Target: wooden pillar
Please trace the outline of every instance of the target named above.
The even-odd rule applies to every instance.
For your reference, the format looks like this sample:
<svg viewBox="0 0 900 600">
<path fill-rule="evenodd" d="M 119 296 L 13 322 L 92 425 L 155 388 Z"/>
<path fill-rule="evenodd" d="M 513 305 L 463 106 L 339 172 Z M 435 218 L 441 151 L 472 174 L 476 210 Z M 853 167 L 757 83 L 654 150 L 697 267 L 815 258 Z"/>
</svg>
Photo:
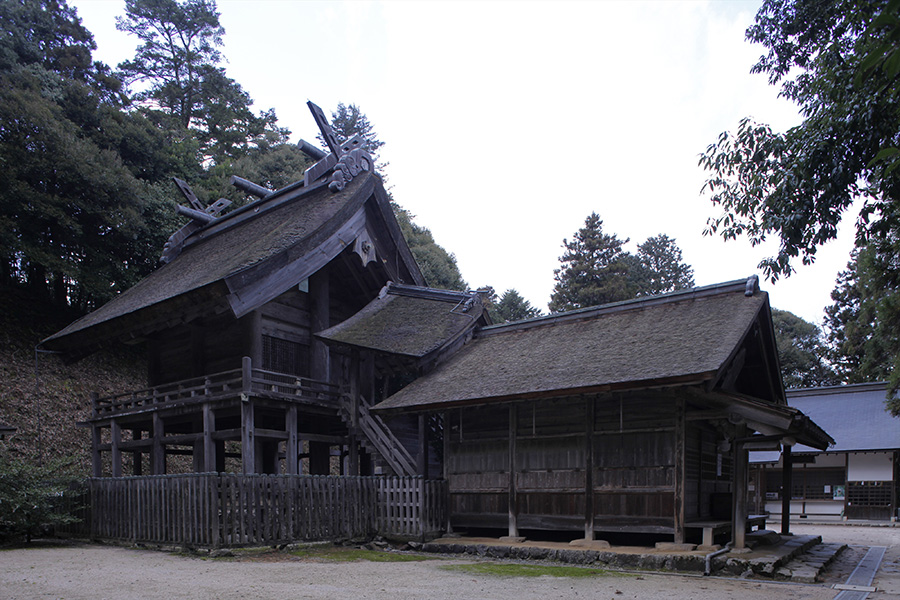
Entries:
<svg viewBox="0 0 900 600">
<path fill-rule="evenodd" d="M 298 411 L 296 405 L 292 405 L 287 408 L 286 415 L 286 429 L 288 436 L 286 444 L 286 461 L 285 470 L 287 474 L 294 475 L 299 474 L 299 456 L 300 446 L 298 432 Z"/>
<path fill-rule="evenodd" d="M 428 460 L 427 433 L 427 419 L 426 414 L 422 413 L 418 415 L 418 443 L 417 466 L 417 475 L 423 478 L 427 478 L 428 474 Z"/>
<path fill-rule="evenodd" d="M 311 333 L 317 333 L 330 327 L 330 301 L 329 280 L 327 267 L 323 267 L 309 278 L 310 312 L 310 319 Z M 329 349 L 325 343 L 313 336 L 310 343 L 310 378 L 321 381 L 330 381 L 330 372 Z"/>
<path fill-rule="evenodd" d="M 326 442 L 309 441 L 309 464 L 310 474 L 315 475 L 330 475 L 330 444 Z"/>
<path fill-rule="evenodd" d="M 733 487 L 733 510 L 732 533 L 733 549 L 740 550 L 746 548 L 747 508 L 748 482 L 748 453 L 745 449 L 744 443 L 737 440 L 746 437 L 747 427 L 742 425 L 738 430 L 734 444 Z"/>
<path fill-rule="evenodd" d="M 205 462 L 204 443 L 202 438 L 193 442 L 192 447 L 192 469 L 194 473 L 201 473 L 205 471 Z"/>
<path fill-rule="evenodd" d="M 102 462 L 100 449 L 101 439 L 101 429 L 99 425 L 95 424 L 91 425 L 92 437 L 92 473 L 93 477 L 102 477 Z"/>
<path fill-rule="evenodd" d="M 216 471 L 217 462 L 216 453 L 216 445 L 213 436 L 215 429 L 215 414 L 209 403 L 207 402 L 202 405 L 203 433 L 203 453 L 202 468 L 204 472 L 212 472 Z"/>
<path fill-rule="evenodd" d="M 900 454 L 895 450 L 891 456 L 891 523 L 897 522 L 897 458 Z M 847 489 L 845 486 L 844 491 L 844 497 L 847 498 Z"/>
<path fill-rule="evenodd" d="M 222 473 L 226 471 L 225 460 L 225 440 L 215 440 L 215 472 Z"/>
<path fill-rule="evenodd" d="M 114 418 L 111 422 L 111 473 L 112 477 L 122 477 L 122 457 L 120 448 L 121 436 L 121 428 L 117 421 Z"/>
<path fill-rule="evenodd" d="M 151 456 L 151 474 L 156 475 L 161 475 L 166 473 L 166 464 L 164 438 L 165 433 L 164 428 L 164 421 L 158 412 L 154 412 L 152 418 L 153 428 L 153 432 Z"/>
<path fill-rule="evenodd" d="M 508 489 L 508 510 L 509 514 L 508 533 L 510 537 L 519 537 L 518 522 L 518 511 L 516 481 L 517 466 L 516 459 L 517 417 L 517 405 L 511 404 L 509 408 L 509 432 L 508 455 L 509 474 Z"/>
<path fill-rule="evenodd" d="M 256 452 L 255 419 L 254 408 L 252 399 L 248 397 L 243 397 L 241 405 L 241 442 L 242 470 L 243 474 L 253 474 L 257 472 L 256 466 Z"/>
<path fill-rule="evenodd" d="M 594 527 L 594 511 L 593 456 L 593 440 L 596 398 L 590 396 L 586 401 L 585 434 L 585 463 L 584 467 L 585 471 L 584 479 L 585 489 L 585 526 L 584 531 L 586 540 L 594 540 L 595 536 Z"/>
<path fill-rule="evenodd" d="M 685 502 L 686 454 L 685 450 L 686 442 L 686 436 L 685 401 L 684 397 L 677 397 L 676 402 L 674 424 L 675 443 L 674 454 L 674 517 L 673 521 L 674 535 L 674 542 L 678 544 L 684 543 L 685 537 L 685 517 L 686 511 Z"/>
<path fill-rule="evenodd" d="M 258 462 L 257 467 L 257 472 L 267 474 L 278 474 L 280 470 L 278 460 L 278 448 L 279 444 L 277 441 L 265 440 L 259 440 L 258 445 L 259 451 L 257 455 Z"/>
<path fill-rule="evenodd" d="M 262 339 L 262 314 L 258 311 L 253 311 L 242 318 L 243 324 L 243 333 L 246 352 L 247 357 L 251 359 L 252 363 L 261 366 L 263 365 Z"/>
<path fill-rule="evenodd" d="M 142 453 L 139 449 L 132 451 L 132 474 L 135 476 L 140 476 L 143 474 L 142 467 Z M 132 429 L 132 439 L 137 440 L 142 440 L 142 430 L 138 428 Z"/>
<path fill-rule="evenodd" d="M 793 463 L 792 456 L 792 447 L 789 445 L 784 445 L 782 455 L 782 512 L 781 535 L 791 535 L 790 530 L 790 508 L 792 492 L 792 467 Z"/>
<path fill-rule="evenodd" d="M 445 411 L 442 416 L 442 423 L 443 463 L 442 467 L 443 473 L 443 478 L 445 482 L 444 488 L 446 491 L 445 503 L 446 509 L 446 521 L 445 528 L 447 533 L 452 533 L 451 516 L 452 507 L 451 503 L 449 479 L 450 473 L 451 432 L 451 411 Z"/>
<path fill-rule="evenodd" d="M 351 352 L 349 371 L 350 420 L 349 451 L 349 475 L 359 475 L 359 451 L 357 439 L 357 432 L 359 428 L 360 378 L 360 355 L 359 350 L 354 348 Z"/>
</svg>

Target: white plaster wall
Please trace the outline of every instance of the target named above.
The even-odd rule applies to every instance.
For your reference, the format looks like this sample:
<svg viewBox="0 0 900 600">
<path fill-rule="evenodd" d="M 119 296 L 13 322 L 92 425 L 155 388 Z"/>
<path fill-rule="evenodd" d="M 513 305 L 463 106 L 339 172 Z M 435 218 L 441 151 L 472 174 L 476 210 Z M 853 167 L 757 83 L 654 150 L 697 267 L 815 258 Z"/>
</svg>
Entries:
<svg viewBox="0 0 900 600">
<path fill-rule="evenodd" d="M 891 453 L 885 452 L 874 452 L 872 453 L 850 453 L 848 461 L 848 473 L 847 477 L 848 481 L 891 481 L 893 472 L 892 465 Z"/>
<path fill-rule="evenodd" d="M 838 453 L 836 454 L 820 454 L 816 456 L 815 465 L 817 467 L 844 467 L 845 461 L 845 453 Z"/>
</svg>

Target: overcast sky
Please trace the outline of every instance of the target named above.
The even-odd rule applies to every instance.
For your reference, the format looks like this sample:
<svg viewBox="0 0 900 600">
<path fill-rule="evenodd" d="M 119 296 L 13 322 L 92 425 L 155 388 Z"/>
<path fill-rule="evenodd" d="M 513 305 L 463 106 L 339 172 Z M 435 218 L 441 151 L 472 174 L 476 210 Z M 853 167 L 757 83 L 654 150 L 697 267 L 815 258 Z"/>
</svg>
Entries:
<svg viewBox="0 0 900 600">
<path fill-rule="evenodd" d="M 742 117 L 751 116 L 782 131 L 800 121 L 795 107 L 781 99 L 763 76 L 748 73 L 763 49 L 743 40 L 760 1 L 440 2 L 298 2 L 286 0 L 219 0 L 227 73 L 244 87 L 260 110 L 272 108 L 296 139 L 315 141 L 316 129 L 305 103 L 309 98 L 330 113 L 340 101 L 360 105 L 385 145 L 381 152 L 395 199 L 433 233 L 437 242 L 455 255 L 464 278 L 473 288 L 489 285 L 501 292 L 514 287 L 534 305 L 546 311 L 564 238 L 570 239 L 593 210 L 603 218 L 605 231 L 631 240 L 628 249 L 661 232 L 676 239 L 700 286 L 762 274 L 756 265 L 776 247 L 701 236 L 707 219 L 719 212 L 700 192 L 705 178 L 697 157 L 723 130 L 734 130 Z M 840 239 L 820 250 L 816 263 L 777 283 L 761 282 L 773 305 L 820 324 L 838 271 L 845 268 L 853 242 L 853 215 L 842 226 Z M 124 0 L 70 0 L 99 45 L 94 57 L 114 66 L 133 55 L 138 40 L 115 30 L 114 16 L 124 14 Z"/>
</svg>

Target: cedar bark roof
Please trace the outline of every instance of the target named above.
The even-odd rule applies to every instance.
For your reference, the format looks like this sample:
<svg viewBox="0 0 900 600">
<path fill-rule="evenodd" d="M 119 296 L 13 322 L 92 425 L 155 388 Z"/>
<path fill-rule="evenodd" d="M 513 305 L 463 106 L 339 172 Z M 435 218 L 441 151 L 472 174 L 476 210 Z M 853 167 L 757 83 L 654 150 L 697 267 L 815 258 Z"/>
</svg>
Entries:
<svg viewBox="0 0 900 600">
<path fill-rule="evenodd" d="M 415 358 L 422 358 L 472 330 L 484 313 L 483 306 L 476 293 L 469 293 L 401 285 L 390 283 L 377 298 L 352 317 L 316 335 L 329 342 L 374 350 L 378 352 Z"/>
<path fill-rule="evenodd" d="M 384 218 L 391 212 L 380 178 L 368 171 L 357 177 L 338 193 L 332 193 L 324 181 L 306 188 L 295 184 L 215 220 L 191 235 L 176 258 L 106 304 L 45 340 L 45 348 L 87 353 L 104 341 L 140 336 L 178 321 L 187 321 L 205 312 L 231 311 L 237 316 L 245 314 L 308 277 L 347 245 L 366 224 L 367 215 L 381 211 Z M 396 225 L 392 222 L 393 236 L 398 244 L 399 267 L 411 283 L 422 283 L 422 277 Z M 373 195 L 375 208 L 364 206 Z"/>
<path fill-rule="evenodd" d="M 755 289 L 748 295 L 747 279 L 725 284 L 576 311 L 515 323 L 484 328 L 459 352 L 430 373 L 418 379 L 378 405 L 380 410 L 435 410 L 460 405 L 657 386 L 713 383 L 723 376 L 745 339 L 768 309 L 768 295 Z M 778 370 L 773 341 L 767 368 Z M 773 402 L 784 404 L 779 375 L 779 379 Z"/>
</svg>

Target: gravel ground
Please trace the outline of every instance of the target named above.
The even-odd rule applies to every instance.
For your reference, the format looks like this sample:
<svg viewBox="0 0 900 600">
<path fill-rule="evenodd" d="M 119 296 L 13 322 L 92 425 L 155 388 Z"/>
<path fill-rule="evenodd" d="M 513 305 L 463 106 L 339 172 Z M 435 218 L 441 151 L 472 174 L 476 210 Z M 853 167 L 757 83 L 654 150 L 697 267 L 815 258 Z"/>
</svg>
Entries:
<svg viewBox="0 0 900 600">
<path fill-rule="evenodd" d="M 167 599 L 258 599 L 285 598 L 404 600 L 422 598 L 455 600 L 472 599 L 523 600 L 557 598 L 626 599 L 684 599 L 706 600 L 833 599 L 837 593 L 829 587 L 658 574 L 617 574 L 587 578 L 509 578 L 448 571 L 443 566 L 475 562 L 471 560 L 435 560 L 395 563 L 366 562 L 334 563 L 311 560 L 269 561 L 215 560 L 140 549 L 75 544 L 0 551 L 0 598 L 5 600 L 46 599 L 101 599 L 138 598 L 144 600 Z M 900 597 L 900 529 L 804 525 L 795 527 L 795 533 L 820 533 L 826 541 L 840 541 L 857 546 L 883 545 L 890 548 L 875 583 L 881 590 L 869 598 L 875 600 Z"/>
</svg>

